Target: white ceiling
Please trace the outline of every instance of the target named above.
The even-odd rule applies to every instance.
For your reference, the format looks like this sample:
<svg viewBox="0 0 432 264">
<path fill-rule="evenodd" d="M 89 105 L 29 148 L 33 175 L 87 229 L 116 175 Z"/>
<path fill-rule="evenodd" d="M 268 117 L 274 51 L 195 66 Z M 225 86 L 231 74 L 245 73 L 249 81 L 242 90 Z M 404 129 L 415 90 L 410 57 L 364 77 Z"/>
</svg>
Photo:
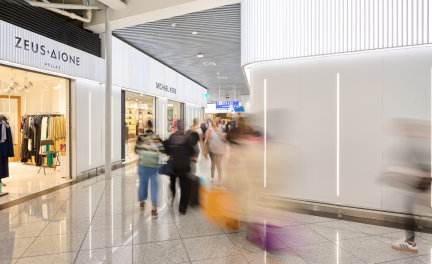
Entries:
<svg viewBox="0 0 432 264">
<path fill-rule="evenodd" d="M 214 100 L 219 100 L 219 89 L 221 101 L 227 101 L 238 100 L 239 95 L 249 93 L 240 65 L 241 53 L 241 8 L 240 4 L 234 4 L 161 20 L 116 30 L 112 33 L 118 38 L 180 73 L 206 88 L 211 96 L 209 101 Z M 204 66 L 209 62 L 215 62 L 215 66 Z M 196 56 L 203 53 L 203 57 Z"/>
</svg>

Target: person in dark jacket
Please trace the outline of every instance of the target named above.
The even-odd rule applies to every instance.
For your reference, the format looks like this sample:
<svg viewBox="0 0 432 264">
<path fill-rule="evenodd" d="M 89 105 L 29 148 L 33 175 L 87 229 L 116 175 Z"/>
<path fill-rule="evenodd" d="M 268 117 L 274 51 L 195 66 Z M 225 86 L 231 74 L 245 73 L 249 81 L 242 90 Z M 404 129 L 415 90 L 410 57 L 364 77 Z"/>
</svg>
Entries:
<svg viewBox="0 0 432 264">
<path fill-rule="evenodd" d="M 181 191 L 181 196 L 180 200 L 179 211 L 182 215 L 186 213 L 189 198 L 188 173 L 190 173 L 191 167 L 190 168 L 191 157 L 193 154 L 193 147 L 188 136 L 184 132 L 184 124 L 183 120 L 177 120 L 176 124 L 177 128 L 176 132 L 169 137 L 167 150 L 167 154 L 170 155 L 173 163 L 173 167 L 175 175 L 170 176 L 171 188 L 173 195 L 173 201 L 176 193 L 175 186 L 177 177 L 179 178 Z"/>
</svg>

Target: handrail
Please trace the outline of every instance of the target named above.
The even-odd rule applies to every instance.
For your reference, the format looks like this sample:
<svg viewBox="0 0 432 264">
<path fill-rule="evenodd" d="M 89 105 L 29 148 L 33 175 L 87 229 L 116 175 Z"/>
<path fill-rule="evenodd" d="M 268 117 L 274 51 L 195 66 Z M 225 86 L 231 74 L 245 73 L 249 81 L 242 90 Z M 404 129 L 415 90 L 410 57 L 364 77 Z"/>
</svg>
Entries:
<svg viewBox="0 0 432 264">
<path fill-rule="evenodd" d="M 96 174 L 97 176 L 97 171 L 99 168 L 103 168 L 106 166 L 104 165 L 100 165 L 102 166 L 98 166 L 87 170 L 80 172 L 84 175 L 82 176 L 85 177 L 85 175 L 88 171 L 89 172 L 93 170 L 96 170 Z M 125 161 L 125 159 L 122 159 L 111 163 L 111 166 L 118 163 L 123 163 L 121 162 Z"/>
<path fill-rule="evenodd" d="M 432 218 L 432 215 L 424 214 L 415 214 L 407 212 L 389 210 L 374 208 L 365 207 L 353 205 L 341 204 L 311 200 L 305 199 L 295 198 L 289 197 L 277 196 L 261 193 L 254 193 L 254 195 L 259 195 L 272 198 L 275 199 L 290 200 L 300 202 L 316 204 L 329 206 L 339 208 L 347 208 L 365 210 L 384 213 L 389 213 L 405 215 L 413 216 L 424 217 Z"/>
</svg>

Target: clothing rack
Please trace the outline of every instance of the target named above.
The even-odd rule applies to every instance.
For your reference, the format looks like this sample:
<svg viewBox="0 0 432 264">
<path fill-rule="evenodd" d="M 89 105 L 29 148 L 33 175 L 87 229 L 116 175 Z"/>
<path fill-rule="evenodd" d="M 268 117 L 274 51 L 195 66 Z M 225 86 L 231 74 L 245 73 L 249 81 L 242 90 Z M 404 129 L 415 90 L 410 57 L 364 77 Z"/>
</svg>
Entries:
<svg viewBox="0 0 432 264">
<path fill-rule="evenodd" d="M 33 113 L 25 113 L 24 116 L 64 116 L 64 114 L 60 114 L 59 112 L 35 112 Z"/>
</svg>

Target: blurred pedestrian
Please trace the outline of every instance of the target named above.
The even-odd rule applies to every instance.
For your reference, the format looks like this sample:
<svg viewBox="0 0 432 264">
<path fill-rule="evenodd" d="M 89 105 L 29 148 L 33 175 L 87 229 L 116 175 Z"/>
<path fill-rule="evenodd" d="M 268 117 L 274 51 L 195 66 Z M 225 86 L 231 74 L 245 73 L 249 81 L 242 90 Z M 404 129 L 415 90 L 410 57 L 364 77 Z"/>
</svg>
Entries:
<svg viewBox="0 0 432 264">
<path fill-rule="evenodd" d="M 218 125 L 218 120 L 219 119 L 215 118 L 212 123 L 212 127 L 207 130 L 206 137 L 209 143 L 209 153 L 211 160 L 211 181 L 215 181 L 214 180 L 215 167 L 217 167 L 218 179 L 219 184 L 222 179 L 222 171 L 221 164 L 223 156 L 226 152 L 226 145 L 222 137 L 222 131 Z"/>
<path fill-rule="evenodd" d="M 192 124 L 191 129 L 184 133 L 189 137 L 189 139 L 193 148 L 193 154 L 191 158 L 191 173 L 196 174 L 197 159 L 199 155 L 200 151 L 200 146 L 202 150 L 203 149 L 202 136 L 203 131 L 202 133 L 201 127 L 198 126 L 198 119 L 194 117 L 193 122 L 193 126 Z"/>
<path fill-rule="evenodd" d="M 430 151 L 431 141 L 431 134 L 430 121 L 410 120 L 398 120 L 392 127 L 391 134 L 396 140 L 389 152 L 390 160 L 384 178 L 387 182 L 393 186 L 403 190 L 405 194 L 406 211 L 410 214 L 406 219 L 407 228 L 405 238 L 399 240 L 392 243 L 392 247 L 396 249 L 401 250 L 418 253 L 418 248 L 415 242 L 415 231 L 416 222 L 414 217 L 415 213 L 414 209 L 417 204 L 430 205 L 431 171 L 431 155 Z"/>
<path fill-rule="evenodd" d="M 173 194 L 173 202 L 175 197 L 176 191 L 176 179 L 179 178 L 181 191 L 181 195 L 179 209 L 180 214 L 186 214 L 189 197 L 189 193 L 188 178 L 187 176 L 191 169 L 190 162 L 191 164 L 191 157 L 193 154 L 193 147 L 189 139 L 189 136 L 185 135 L 184 128 L 184 124 L 183 120 L 177 120 L 177 128 L 176 132 L 172 134 L 169 138 L 168 143 L 169 148 L 168 151 L 168 155 L 170 155 L 172 160 L 174 172 L 175 176 L 170 176 L 171 190 Z"/>
<path fill-rule="evenodd" d="M 152 218 L 158 218 L 157 207 L 157 194 L 158 188 L 157 179 L 157 171 L 159 164 L 159 157 L 160 153 L 164 153 L 165 151 L 163 144 L 159 136 L 152 131 L 152 121 L 148 120 L 146 127 L 146 131 L 138 137 L 135 148 L 135 152 L 139 155 L 139 161 L 138 172 L 140 180 L 140 183 L 138 191 L 138 196 L 140 203 L 140 209 L 145 209 L 145 201 L 148 197 L 148 187 L 149 179 L 151 182 L 151 195 L 152 207 L 153 207 L 151 212 Z"/>
</svg>

